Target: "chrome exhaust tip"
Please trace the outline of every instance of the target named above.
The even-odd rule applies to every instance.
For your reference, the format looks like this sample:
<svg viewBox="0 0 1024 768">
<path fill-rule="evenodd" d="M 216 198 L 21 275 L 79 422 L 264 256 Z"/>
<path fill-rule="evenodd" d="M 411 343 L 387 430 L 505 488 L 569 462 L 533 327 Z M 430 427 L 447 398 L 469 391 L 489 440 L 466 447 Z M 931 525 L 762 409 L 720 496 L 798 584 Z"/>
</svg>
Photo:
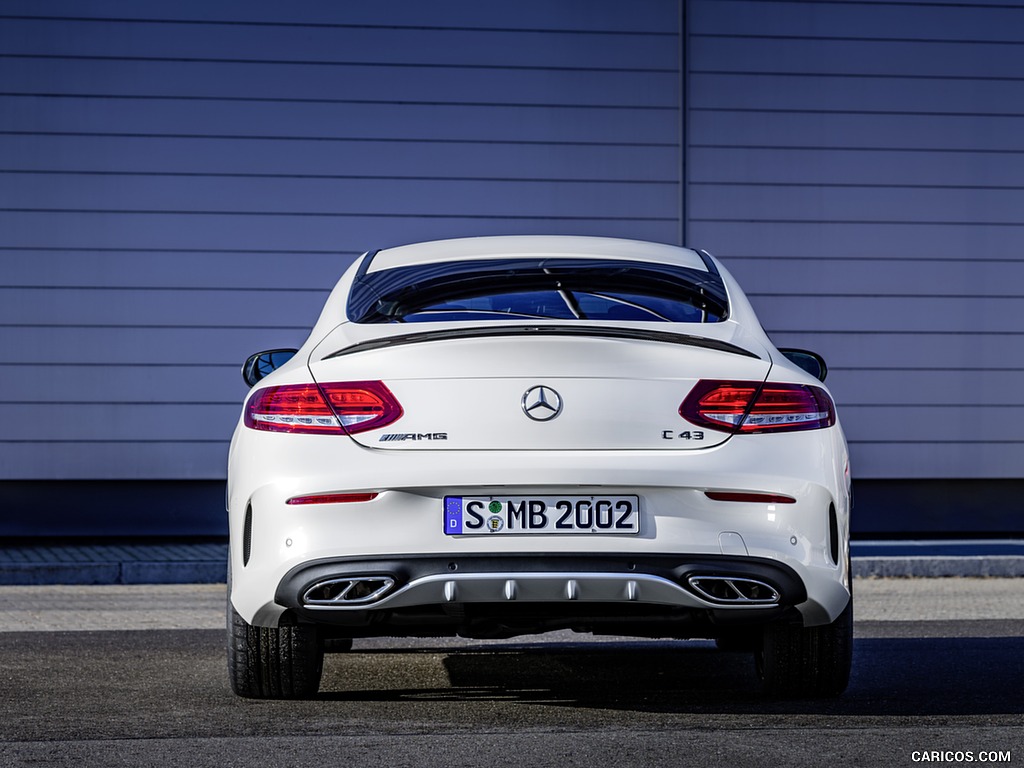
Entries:
<svg viewBox="0 0 1024 768">
<path fill-rule="evenodd" d="M 710 602 L 731 605 L 774 605 L 780 603 L 781 595 L 773 586 L 761 581 L 746 577 L 722 576 L 707 576 L 697 575 L 688 577 L 688 584 L 698 595 Z"/>
<path fill-rule="evenodd" d="M 330 579 L 318 582 L 305 591 L 302 597 L 302 604 L 306 606 L 321 607 L 370 604 L 383 598 L 395 585 L 395 581 L 391 576 L 362 576 Z"/>
</svg>

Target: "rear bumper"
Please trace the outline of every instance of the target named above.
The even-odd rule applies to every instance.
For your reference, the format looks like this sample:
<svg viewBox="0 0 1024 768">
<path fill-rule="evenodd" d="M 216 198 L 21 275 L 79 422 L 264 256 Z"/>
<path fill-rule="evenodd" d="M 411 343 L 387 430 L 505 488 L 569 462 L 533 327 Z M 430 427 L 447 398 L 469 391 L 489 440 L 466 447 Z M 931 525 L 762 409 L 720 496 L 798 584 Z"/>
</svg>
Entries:
<svg viewBox="0 0 1024 768">
<path fill-rule="evenodd" d="M 451 632 L 451 613 L 525 613 L 540 607 L 550 616 L 646 615 L 652 623 L 671 615 L 740 616 L 763 621 L 794 607 L 805 626 L 828 624 L 844 609 L 849 599 L 846 553 L 849 525 L 841 432 L 825 431 L 731 439 L 726 446 L 679 455 L 662 452 L 393 452 L 367 460 L 365 450 L 350 445 L 343 455 L 330 451 L 258 451 L 244 462 L 245 471 L 232 471 L 230 502 L 232 603 L 247 622 L 270 627 L 289 619 L 343 624 L 366 634 L 416 634 L 417 610 L 423 630 L 431 621 Z M 444 495 L 514 494 L 525 495 L 631 494 L 639 496 L 643 518 L 638 535 L 597 535 L 449 536 L 443 530 Z M 319 581 L 367 575 L 393 580 L 370 604 L 310 608 L 300 597 Z M 689 580 L 700 567 L 704 575 L 759 579 L 781 595 L 775 604 L 722 603 L 704 598 Z M 794 498 L 791 504 L 717 502 L 704 494 L 707 490 L 771 491 Z M 378 497 L 366 503 L 287 505 L 289 497 L 310 493 L 374 491 Z M 834 532 L 839 552 L 829 544 Z M 830 530 L 830 508 L 837 525 Z"/>
<path fill-rule="evenodd" d="M 611 602 L 660 604 L 688 608 L 794 606 L 806 601 L 807 592 L 797 574 L 786 565 L 760 558 L 701 557 L 691 558 L 627 554 L 587 555 L 546 553 L 491 556 L 471 556 L 380 558 L 346 558 L 307 564 L 293 569 L 281 582 L 275 594 L 276 602 L 311 620 L 324 620 L 325 612 L 355 614 L 417 605 L 471 602 Z M 331 581 L 383 578 L 392 584 L 369 601 L 360 597 L 334 602 L 307 595 L 315 586 Z M 768 587 L 763 597 L 723 592 L 717 597 L 702 580 L 721 579 L 756 582 Z"/>
<path fill-rule="evenodd" d="M 758 625 L 781 617 L 808 598 L 801 578 L 788 566 L 761 558 L 641 556 L 627 554 L 585 555 L 561 554 L 513 554 L 491 557 L 342 558 L 303 565 L 288 573 L 278 586 L 274 602 L 289 609 L 289 619 L 336 626 L 346 636 L 457 634 L 470 637 L 497 637 L 563 628 L 656 636 L 711 636 L 745 625 Z M 334 589 L 331 585 L 372 583 L 373 588 L 363 592 Z M 739 591 L 718 588 L 725 584 L 736 585 Z"/>
</svg>

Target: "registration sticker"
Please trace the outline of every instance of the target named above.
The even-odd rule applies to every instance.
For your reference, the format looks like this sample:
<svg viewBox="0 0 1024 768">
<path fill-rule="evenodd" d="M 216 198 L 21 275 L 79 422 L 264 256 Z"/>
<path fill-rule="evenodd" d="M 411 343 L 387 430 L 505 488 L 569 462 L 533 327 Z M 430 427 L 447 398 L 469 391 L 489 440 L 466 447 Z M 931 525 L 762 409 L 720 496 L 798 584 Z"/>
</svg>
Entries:
<svg viewBox="0 0 1024 768">
<path fill-rule="evenodd" d="M 506 534 L 638 534 L 640 529 L 640 509 L 638 496 L 552 496 L 516 497 L 467 497 L 449 496 L 444 498 L 444 533 L 450 535 L 478 534 L 483 535 Z"/>
</svg>

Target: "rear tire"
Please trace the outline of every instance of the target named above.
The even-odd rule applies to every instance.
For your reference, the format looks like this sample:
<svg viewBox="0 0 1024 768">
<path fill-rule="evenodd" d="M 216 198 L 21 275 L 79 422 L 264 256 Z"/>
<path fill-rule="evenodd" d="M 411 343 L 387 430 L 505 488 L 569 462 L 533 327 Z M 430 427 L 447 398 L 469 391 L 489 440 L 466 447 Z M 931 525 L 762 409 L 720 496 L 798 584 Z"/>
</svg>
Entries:
<svg viewBox="0 0 1024 768">
<path fill-rule="evenodd" d="M 809 628 L 780 622 L 765 627 L 763 647 L 757 655 L 757 666 L 765 694 L 775 698 L 815 698 L 834 697 L 840 695 L 848 685 L 852 663 L 853 631 L 853 603 L 852 596 L 845 609 L 831 624 Z"/>
<path fill-rule="evenodd" d="M 318 691 L 322 673 L 324 654 L 323 640 L 316 626 L 308 625 L 269 627 L 258 627 L 248 624 L 237 612 L 229 601 L 227 614 L 228 644 L 228 672 L 232 690 L 239 696 L 264 699 L 302 699 L 314 697 Z"/>
</svg>

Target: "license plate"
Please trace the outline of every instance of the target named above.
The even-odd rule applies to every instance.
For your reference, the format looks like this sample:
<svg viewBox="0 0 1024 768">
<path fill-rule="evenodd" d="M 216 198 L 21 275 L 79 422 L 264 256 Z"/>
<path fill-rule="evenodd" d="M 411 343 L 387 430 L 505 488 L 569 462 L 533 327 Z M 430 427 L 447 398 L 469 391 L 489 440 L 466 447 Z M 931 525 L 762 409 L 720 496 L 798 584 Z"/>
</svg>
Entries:
<svg viewBox="0 0 1024 768">
<path fill-rule="evenodd" d="M 449 535 L 480 534 L 497 535 L 508 534 L 638 534 L 640 527 L 639 497 L 635 496 L 591 496 L 469 497 L 447 496 L 444 500 L 444 532 Z"/>
</svg>

